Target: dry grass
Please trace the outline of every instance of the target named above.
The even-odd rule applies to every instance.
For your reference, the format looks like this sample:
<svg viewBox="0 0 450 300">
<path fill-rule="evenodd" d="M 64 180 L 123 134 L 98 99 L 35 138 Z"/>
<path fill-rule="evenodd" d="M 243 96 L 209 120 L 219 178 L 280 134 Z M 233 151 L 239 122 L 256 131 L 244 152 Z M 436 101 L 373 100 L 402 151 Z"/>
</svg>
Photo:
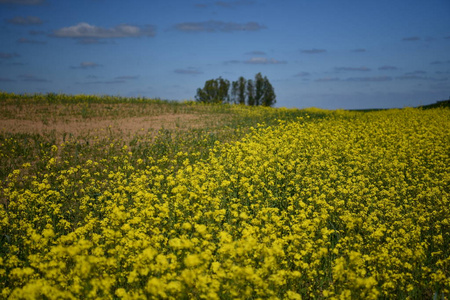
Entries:
<svg viewBox="0 0 450 300">
<path fill-rule="evenodd" d="M 162 129 L 173 130 L 185 130 L 220 127 L 231 118 L 230 114 L 209 112 L 200 106 L 196 107 L 186 105 L 156 104 L 151 103 L 145 104 L 128 103 L 108 104 L 97 103 L 89 104 L 82 103 L 70 104 L 29 103 L 20 105 L 10 104 L 5 105 L 0 108 L 0 133 L 21 134 L 37 134 L 44 135 L 50 133 L 60 142 L 67 136 L 75 137 L 98 136 L 107 133 L 121 136 L 125 140 L 129 137 L 142 134 L 155 133 Z"/>
<path fill-rule="evenodd" d="M 208 115 L 186 114 L 164 114 L 164 115 L 145 117 L 129 117 L 112 119 L 96 117 L 87 119 L 73 118 L 60 119 L 52 122 L 48 122 L 36 120 L 31 120 L 18 118 L 0 119 L 0 132 L 42 134 L 53 131 L 58 135 L 66 134 L 79 135 L 83 135 L 87 133 L 95 133 L 110 129 L 114 131 L 124 131 L 132 134 L 141 132 L 156 131 L 160 129 L 188 129 L 201 128 L 207 126 L 213 117 Z M 217 118 L 216 114 L 213 118 Z"/>
</svg>

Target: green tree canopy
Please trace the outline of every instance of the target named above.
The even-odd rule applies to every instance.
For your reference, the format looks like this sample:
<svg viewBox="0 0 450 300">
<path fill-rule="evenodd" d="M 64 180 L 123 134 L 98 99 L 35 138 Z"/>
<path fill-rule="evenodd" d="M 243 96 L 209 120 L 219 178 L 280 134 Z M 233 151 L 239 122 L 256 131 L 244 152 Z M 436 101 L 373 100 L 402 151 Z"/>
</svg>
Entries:
<svg viewBox="0 0 450 300">
<path fill-rule="evenodd" d="M 231 83 L 227 80 L 220 77 L 216 79 L 212 79 L 205 82 L 203 89 L 197 89 L 196 101 L 210 103 L 225 103 L 246 104 L 250 106 L 257 106 L 261 105 L 266 106 L 273 106 L 276 102 L 276 96 L 273 87 L 266 76 L 263 77 L 261 73 L 256 73 L 254 80 L 251 79 L 247 80 L 241 76 L 238 80 Z"/>
<path fill-rule="evenodd" d="M 225 103 L 229 102 L 229 96 L 228 91 L 230 87 L 230 82 L 227 80 L 220 77 L 219 78 L 206 81 L 203 89 L 197 89 L 196 99 L 198 102 L 213 103 Z"/>
</svg>

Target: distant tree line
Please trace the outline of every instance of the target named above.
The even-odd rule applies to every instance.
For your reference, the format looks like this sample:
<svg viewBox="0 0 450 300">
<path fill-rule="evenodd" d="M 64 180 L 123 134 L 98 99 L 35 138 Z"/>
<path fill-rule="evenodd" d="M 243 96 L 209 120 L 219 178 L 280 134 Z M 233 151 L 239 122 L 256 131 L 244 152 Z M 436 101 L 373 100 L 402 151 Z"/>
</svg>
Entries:
<svg viewBox="0 0 450 300">
<path fill-rule="evenodd" d="M 259 73 L 255 75 L 254 80 L 250 79 L 248 80 L 241 76 L 237 81 L 231 82 L 220 77 L 219 78 L 206 81 L 204 87 L 197 89 L 196 99 L 198 102 L 213 103 L 230 103 L 254 106 L 273 106 L 276 102 L 276 96 L 273 87 L 265 75 L 264 77 Z"/>
</svg>

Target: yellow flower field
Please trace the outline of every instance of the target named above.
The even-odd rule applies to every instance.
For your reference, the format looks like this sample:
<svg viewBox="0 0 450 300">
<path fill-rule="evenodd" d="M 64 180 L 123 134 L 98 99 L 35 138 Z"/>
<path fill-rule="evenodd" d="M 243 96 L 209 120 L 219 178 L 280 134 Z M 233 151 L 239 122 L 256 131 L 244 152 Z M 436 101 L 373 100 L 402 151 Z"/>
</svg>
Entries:
<svg viewBox="0 0 450 300">
<path fill-rule="evenodd" d="M 403 109 L 371 112 L 324 111 L 325 118 L 309 118 L 316 110 L 294 120 L 280 120 L 273 126 L 256 126 L 240 140 L 227 142 L 216 141 L 205 158 L 192 159 L 192 154 L 181 150 L 171 157 L 154 158 L 133 152 L 130 146 L 123 146 L 118 154 L 106 159 L 99 154 L 72 164 L 60 155 L 63 148 L 73 147 L 78 159 L 78 148 L 68 143 L 54 145 L 42 155 L 40 174 L 32 174 L 32 161 L 11 172 L 2 183 L 0 214 L 1 251 L 0 262 L 0 289 L 2 298 L 19 299 L 341 299 L 449 299 L 450 290 L 450 109 Z M 103 143 L 98 153 L 107 153 L 114 145 Z M 244 108 L 242 114 L 266 112 Z"/>
</svg>

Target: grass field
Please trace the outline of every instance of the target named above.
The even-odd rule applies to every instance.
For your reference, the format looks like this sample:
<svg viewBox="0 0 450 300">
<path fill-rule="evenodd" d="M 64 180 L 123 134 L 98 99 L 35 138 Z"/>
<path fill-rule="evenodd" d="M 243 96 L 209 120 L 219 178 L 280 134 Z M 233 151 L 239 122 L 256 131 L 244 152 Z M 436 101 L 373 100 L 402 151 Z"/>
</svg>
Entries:
<svg viewBox="0 0 450 300">
<path fill-rule="evenodd" d="M 450 108 L 415 109 L 411 108 L 366 112 L 306 110 L 170 102 L 158 100 L 87 96 L 47 95 L 22 96 L 2 93 L 0 99 L 0 289 L 2 298 L 17 299 L 410 299 L 449 299 L 450 292 Z"/>
</svg>

